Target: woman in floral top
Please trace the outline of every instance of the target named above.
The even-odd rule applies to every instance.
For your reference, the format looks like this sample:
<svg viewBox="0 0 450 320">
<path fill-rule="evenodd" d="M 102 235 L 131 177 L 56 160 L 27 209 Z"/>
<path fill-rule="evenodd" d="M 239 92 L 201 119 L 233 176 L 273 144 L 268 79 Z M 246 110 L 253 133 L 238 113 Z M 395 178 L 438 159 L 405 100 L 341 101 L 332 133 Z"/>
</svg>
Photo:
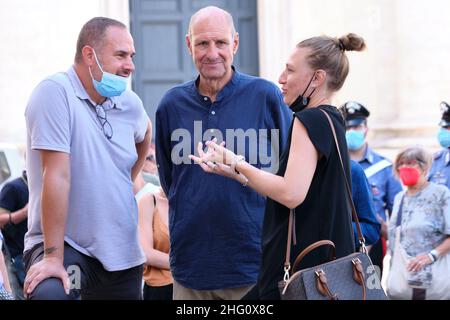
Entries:
<svg viewBox="0 0 450 320">
<path fill-rule="evenodd" d="M 397 156 L 394 166 L 395 173 L 406 187 L 406 191 L 401 192 L 396 196 L 389 226 L 389 247 L 392 256 L 391 265 L 392 271 L 400 265 L 400 260 L 404 259 L 403 272 L 393 272 L 388 279 L 387 291 L 391 298 L 420 300 L 425 299 L 450 299 L 450 260 L 448 254 L 450 250 L 450 191 L 446 186 L 438 185 L 427 180 L 428 174 L 431 164 L 431 155 L 421 147 L 412 147 L 403 151 Z M 436 269 L 439 264 L 439 271 Z M 443 281 L 440 279 L 444 275 Z"/>
</svg>

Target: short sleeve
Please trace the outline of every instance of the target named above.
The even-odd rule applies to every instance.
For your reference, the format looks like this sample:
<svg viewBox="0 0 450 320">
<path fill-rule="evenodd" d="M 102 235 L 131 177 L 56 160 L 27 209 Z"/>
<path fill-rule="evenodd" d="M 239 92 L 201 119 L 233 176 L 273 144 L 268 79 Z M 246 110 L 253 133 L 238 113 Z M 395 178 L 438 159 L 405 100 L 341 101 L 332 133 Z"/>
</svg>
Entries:
<svg viewBox="0 0 450 320">
<path fill-rule="evenodd" d="M 57 151 L 70 153 L 71 133 L 69 106 L 67 96 L 63 87 L 54 81 L 50 80 L 45 80 L 36 87 L 31 96 L 26 109 L 25 115 L 28 133 L 30 137 L 32 149 L 40 149 Z"/>
<path fill-rule="evenodd" d="M 145 137 L 145 132 L 146 134 L 149 119 L 142 102 L 140 98 L 136 95 L 135 100 L 136 100 L 137 110 L 137 118 L 135 131 L 134 135 L 135 141 L 135 143 L 139 143 L 143 141 Z"/>
<path fill-rule="evenodd" d="M 320 110 L 317 108 L 312 108 L 295 113 L 295 117 L 303 124 L 307 131 L 310 139 L 317 151 L 328 159 L 333 147 L 334 149 L 333 140 L 331 129 L 327 120 Z"/>
</svg>

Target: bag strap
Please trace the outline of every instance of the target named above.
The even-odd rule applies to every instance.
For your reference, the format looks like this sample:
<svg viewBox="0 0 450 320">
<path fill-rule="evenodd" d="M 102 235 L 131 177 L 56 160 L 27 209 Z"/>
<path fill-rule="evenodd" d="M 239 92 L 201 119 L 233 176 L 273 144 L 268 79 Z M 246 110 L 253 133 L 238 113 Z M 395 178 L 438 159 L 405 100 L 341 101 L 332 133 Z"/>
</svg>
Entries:
<svg viewBox="0 0 450 320">
<path fill-rule="evenodd" d="M 405 193 L 402 197 L 401 200 L 399 207 L 399 210 L 397 215 L 396 226 L 397 227 L 401 226 L 403 210 L 404 198 L 405 198 L 406 190 Z"/>
<path fill-rule="evenodd" d="M 288 230 L 287 243 L 285 259 L 284 266 L 284 280 L 286 283 L 289 279 L 290 275 L 290 268 L 291 270 L 290 261 L 291 241 L 293 234 L 295 235 L 295 232 L 293 232 L 293 229 L 295 229 L 295 224 L 294 219 L 295 215 L 294 213 L 294 209 L 290 209 L 289 219 L 288 226 Z M 296 244 L 295 238 L 294 240 L 294 244 Z"/>
<path fill-rule="evenodd" d="M 353 219 L 355 222 L 359 240 L 359 242 L 363 252 L 366 252 L 365 239 L 362 233 L 358 216 L 357 215 L 355 206 L 353 201 L 351 188 L 346 176 L 343 162 L 336 133 L 334 125 L 330 117 L 326 111 L 318 109 L 323 112 L 327 119 L 331 128 L 333 135 L 337 151 L 339 156 L 341 167 L 343 174 L 349 200 L 351 206 Z"/>
<path fill-rule="evenodd" d="M 332 251 L 331 255 L 330 260 L 331 261 L 336 259 L 336 250 L 335 246 L 333 242 L 329 240 L 322 240 L 314 243 L 309 246 L 302 251 L 297 257 L 294 262 L 292 269 L 292 274 L 296 271 L 298 266 L 304 257 L 310 252 L 314 250 L 319 247 L 327 245 L 332 247 Z"/>
</svg>

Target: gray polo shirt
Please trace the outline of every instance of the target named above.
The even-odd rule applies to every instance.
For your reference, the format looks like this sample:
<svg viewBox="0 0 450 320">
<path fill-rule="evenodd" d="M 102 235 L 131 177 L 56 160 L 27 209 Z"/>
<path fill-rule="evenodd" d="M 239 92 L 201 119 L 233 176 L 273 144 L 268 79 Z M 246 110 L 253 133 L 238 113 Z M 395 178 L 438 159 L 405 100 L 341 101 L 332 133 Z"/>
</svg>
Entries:
<svg viewBox="0 0 450 320">
<path fill-rule="evenodd" d="M 114 271 L 127 269 L 143 263 L 145 258 L 138 241 L 137 228 L 137 206 L 133 193 L 133 185 L 131 179 L 131 170 L 137 159 L 135 144 L 143 141 L 148 121 L 142 102 L 134 92 L 126 91 L 120 96 L 107 99 L 103 104 L 108 120 L 114 132 L 111 140 L 107 140 L 95 111 L 95 104 L 89 97 L 72 66 L 66 73 L 58 73 L 42 81 L 34 90 L 29 100 L 25 113 L 27 129 L 27 164 L 30 195 L 28 222 L 28 231 L 25 237 L 25 251 L 30 249 L 36 244 L 43 241 L 41 218 L 42 167 L 38 150 L 52 150 L 70 154 L 71 177 L 67 220 L 65 230 L 65 241 L 79 251 L 100 261 L 106 270 Z"/>
</svg>

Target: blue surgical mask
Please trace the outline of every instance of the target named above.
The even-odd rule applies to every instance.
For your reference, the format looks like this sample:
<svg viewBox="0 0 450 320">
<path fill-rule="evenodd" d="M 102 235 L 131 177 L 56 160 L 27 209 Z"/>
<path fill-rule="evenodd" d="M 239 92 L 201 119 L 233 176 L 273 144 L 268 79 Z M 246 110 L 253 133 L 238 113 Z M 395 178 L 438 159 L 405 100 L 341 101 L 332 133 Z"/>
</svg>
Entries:
<svg viewBox="0 0 450 320">
<path fill-rule="evenodd" d="M 352 130 L 350 130 L 346 132 L 346 139 L 348 147 L 348 149 L 353 151 L 358 150 L 364 145 L 365 138 L 364 136 L 364 132 L 360 131 Z"/>
<path fill-rule="evenodd" d="M 125 91 L 127 86 L 128 78 L 120 76 L 106 72 L 104 72 L 97 58 L 95 51 L 93 51 L 96 62 L 102 72 L 102 77 L 100 81 L 95 80 L 92 74 L 90 67 L 89 66 L 89 70 L 93 83 L 94 87 L 99 94 L 104 97 L 108 97 L 119 96 Z"/>
<path fill-rule="evenodd" d="M 444 128 L 440 128 L 437 135 L 438 140 L 440 144 L 443 148 L 449 148 L 450 146 L 450 130 Z"/>
</svg>

